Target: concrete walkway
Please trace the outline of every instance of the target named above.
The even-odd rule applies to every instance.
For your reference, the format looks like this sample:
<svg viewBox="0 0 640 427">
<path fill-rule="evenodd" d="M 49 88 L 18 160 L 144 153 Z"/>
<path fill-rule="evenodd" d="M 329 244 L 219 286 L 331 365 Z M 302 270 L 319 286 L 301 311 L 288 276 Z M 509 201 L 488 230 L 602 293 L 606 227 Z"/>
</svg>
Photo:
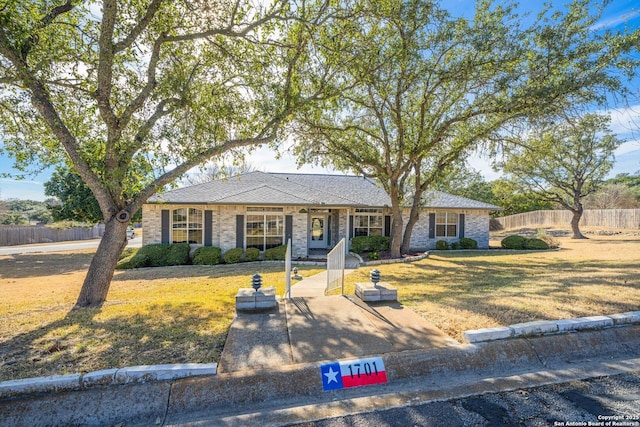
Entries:
<svg viewBox="0 0 640 427">
<path fill-rule="evenodd" d="M 327 272 L 326 270 L 320 273 L 303 279 L 299 281 L 292 280 L 291 292 L 291 296 L 295 298 L 298 297 L 325 297 L 325 290 L 327 286 Z M 345 269 L 344 274 L 346 276 L 354 272 L 356 269 Z"/>
<path fill-rule="evenodd" d="M 321 273 L 304 278 L 298 281 L 292 281 L 291 297 L 317 297 L 324 296 L 327 282 L 327 272 L 326 270 Z M 351 255 L 346 257 L 345 262 L 345 270 L 344 272 L 345 276 L 350 274 L 358 268 L 358 260 Z"/>
<path fill-rule="evenodd" d="M 411 310 L 396 302 L 390 303 L 366 304 L 353 295 L 343 295 L 323 296 L 326 285 L 326 272 L 304 279 L 291 287 L 293 298 L 281 300 L 275 311 L 260 313 L 238 313 L 231 326 L 219 365 L 220 372 L 231 372 L 285 365 L 377 355 L 400 351 L 458 346 L 457 342 Z M 355 270 L 346 270 L 346 275 Z"/>
</svg>

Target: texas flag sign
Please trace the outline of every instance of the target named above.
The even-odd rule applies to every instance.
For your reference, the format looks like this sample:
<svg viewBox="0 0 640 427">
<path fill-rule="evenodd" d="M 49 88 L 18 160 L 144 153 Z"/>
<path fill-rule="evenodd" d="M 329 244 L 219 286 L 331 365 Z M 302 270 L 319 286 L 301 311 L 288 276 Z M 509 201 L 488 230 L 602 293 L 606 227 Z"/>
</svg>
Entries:
<svg viewBox="0 0 640 427">
<path fill-rule="evenodd" d="M 323 387 L 324 391 L 386 383 L 387 379 L 383 361 L 381 357 L 370 358 L 339 362 L 334 362 L 321 365 L 321 372 Z"/>
</svg>

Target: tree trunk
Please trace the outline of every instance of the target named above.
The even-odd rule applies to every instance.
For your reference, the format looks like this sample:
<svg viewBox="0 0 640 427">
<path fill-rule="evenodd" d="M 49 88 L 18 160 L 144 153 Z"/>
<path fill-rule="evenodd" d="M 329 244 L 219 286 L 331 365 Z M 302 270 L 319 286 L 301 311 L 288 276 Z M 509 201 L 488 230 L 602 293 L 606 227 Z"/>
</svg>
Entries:
<svg viewBox="0 0 640 427">
<path fill-rule="evenodd" d="M 580 208 L 573 210 L 572 209 L 573 216 L 571 222 L 571 226 L 573 234 L 573 239 L 586 239 L 586 238 L 581 232 L 579 228 L 579 222 L 583 214 L 583 209 L 581 206 Z"/>
<path fill-rule="evenodd" d="M 122 223 L 112 219 L 106 223 L 105 231 L 97 250 L 92 260 L 86 276 L 79 296 L 76 303 L 76 307 L 99 306 L 105 301 L 119 256 L 127 245 L 126 230 L 128 223 Z"/>
<path fill-rule="evenodd" d="M 406 253 L 409 251 L 411 238 L 414 226 L 418 222 L 419 218 L 420 209 L 422 202 L 422 196 L 424 192 L 421 187 L 416 184 L 416 186 L 413 199 L 413 203 L 410 212 L 408 221 L 406 227 L 404 231 L 403 240 L 401 249 L 402 253 Z"/>
<path fill-rule="evenodd" d="M 419 219 L 419 209 L 414 212 L 414 208 L 412 207 L 409 218 L 404 231 L 401 249 L 402 254 L 409 252 L 412 233 L 415 225 Z"/>
<path fill-rule="evenodd" d="M 391 258 L 400 258 L 401 256 L 402 233 L 403 223 L 402 214 L 400 209 L 392 209 L 392 224 L 391 231 L 390 254 Z"/>
<path fill-rule="evenodd" d="M 392 186 L 390 195 L 392 204 L 391 208 L 392 214 L 391 236 L 390 247 L 390 256 L 393 258 L 400 258 L 401 256 L 402 233 L 403 227 L 402 208 L 400 204 L 399 193 L 397 186 Z"/>
</svg>

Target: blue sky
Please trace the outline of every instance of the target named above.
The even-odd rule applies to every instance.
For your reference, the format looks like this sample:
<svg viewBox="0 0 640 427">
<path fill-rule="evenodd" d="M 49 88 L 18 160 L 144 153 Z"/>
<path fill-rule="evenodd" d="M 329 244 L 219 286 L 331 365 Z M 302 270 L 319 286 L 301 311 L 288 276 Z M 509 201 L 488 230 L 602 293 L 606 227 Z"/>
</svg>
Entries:
<svg viewBox="0 0 640 427">
<path fill-rule="evenodd" d="M 627 141 L 616 151 L 616 162 L 610 176 L 614 176 L 619 173 L 634 173 L 640 170 L 640 79 L 636 79 L 634 90 L 637 96 L 634 104 L 626 108 L 620 108 L 607 112 L 612 116 L 611 128 L 620 138 Z M 596 29 L 610 29 L 637 28 L 640 24 L 640 8 L 636 0 L 614 0 L 606 7 L 602 20 L 596 25 Z M 281 172 L 332 173 L 325 169 L 308 165 L 297 170 L 294 158 L 288 154 L 285 146 L 281 153 L 281 157 L 277 160 L 274 152 L 266 148 L 259 149 L 247 157 L 247 161 L 259 170 Z M 0 201 L 12 198 L 40 200 L 45 200 L 43 184 L 50 178 L 50 170 L 20 181 L 8 178 L 0 178 Z M 454 14 L 469 17 L 473 15 L 475 2 L 471 0 L 443 0 L 442 4 Z M 492 170 L 487 160 L 476 156 L 470 160 L 471 166 L 478 170 L 489 180 L 498 178 L 499 174 Z M 0 153 L 0 173 L 18 174 L 13 168 L 13 159 L 7 157 L 5 153 Z M 522 0 L 519 12 L 535 12 L 540 9 L 542 2 Z M 560 5 L 566 2 L 552 1 L 554 5 Z"/>
</svg>

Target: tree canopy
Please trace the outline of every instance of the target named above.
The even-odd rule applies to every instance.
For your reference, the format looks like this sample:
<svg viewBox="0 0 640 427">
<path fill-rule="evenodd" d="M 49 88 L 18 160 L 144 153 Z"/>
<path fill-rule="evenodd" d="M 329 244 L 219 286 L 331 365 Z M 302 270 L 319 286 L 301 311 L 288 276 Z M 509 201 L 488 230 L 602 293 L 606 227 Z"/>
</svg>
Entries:
<svg viewBox="0 0 640 427">
<path fill-rule="evenodd" d="M 582 104 L 605 102 L 609 93 L 625 94 L 623 78 L 634 74 L 637 62 L 624 55 L 636 48 L 640 32 L 628 34 L 595 33 L 591 28 L 600 15 L 590 13 L 591 2 L 580 0 L 571 2 L 564 13 L 546 9 L 530 27 L 523 28 L 513 4 L 499 5 L 479 0 L 472 20 L 451 17 L 435 0 L 387 0 L 373 5 L 366 1 L 355 2 L 361 14 L 351 22 L 325 29 L 315 41 L 317 55 L 331 58 L 337 50 L 346 59 L 341 74 L 345 88 L 340 96 L 298 116 L 296 132 L 300 140 L 297 151 L 301 162 L 315 162 L 377 178 L 392 199 L 392 257 L 408 249 L 413 226 L 418 220 L 423 194 L 451 164 L 457 162 L 484 141 L 499 135 L 504 126 L 521 119 L 547 116 Z M 403 233 L 402 206 L 411 206 L 411 213 Z"/>
<path fill-rule="evenodd" d="M 100 222 L 104 219 L 99 205 L 93 194 L 78 174 L 73 172 L 65 166 L 58 166 L 51 176 L 50 180 L 44 183 L 45 194 L 55 198 L 57 202 L 48 204 L 54 220 L 58 221 L 65 220 L 79 221 L 92 224 Z"/>
<path fill-rule="evenodd" d="M 544 123 L 532 129 L 529 134 L 521 134 L 515 137 L 513 141 L 505 146 L 502 158 L 496 160 L 496 166 L 504 171 L 511 180 L 529 191 L 537 194 L 544 200 L 556 203 L 573 213 L 571 224 L 574 238 L 584 238 L 579 228 L 579 222 L 583 212 L 583 198 L 597 190 L 605 176 L 609 173 L 614 161 L 613 154 L 615 150 L 622 142 L 607 129 L 610 118 L 593 114 L 588 114 L 577 118 L 567 118 L 563 121 Z"/>
<path fill-rule="evenodd" d="M 294 109 L 319 96 L 320 92 L 306 93 L 299 78 L 305 30 L 318 27 L 313 20 L 322 15 L 324 5 L 282 0 L 256 4 L 248 0 L 106 0 L 95 2 L 68 0 L 29 0 L 4 3 L 0 13 L 0 126 L 5 151 L 13 155 L 19 166 L 25 169 L 38 162 L 42 164 L 68 163 L 94 194 L 106 224 L 105 234 L 92 262 L 77 305 L 99 304 L 105 299 L 117 259 L 126 244 L 125 229 L 130 218 L 149 197 L 193 167 L 225 152 L 275 141 L 281 126 Z"/>
</svg>

